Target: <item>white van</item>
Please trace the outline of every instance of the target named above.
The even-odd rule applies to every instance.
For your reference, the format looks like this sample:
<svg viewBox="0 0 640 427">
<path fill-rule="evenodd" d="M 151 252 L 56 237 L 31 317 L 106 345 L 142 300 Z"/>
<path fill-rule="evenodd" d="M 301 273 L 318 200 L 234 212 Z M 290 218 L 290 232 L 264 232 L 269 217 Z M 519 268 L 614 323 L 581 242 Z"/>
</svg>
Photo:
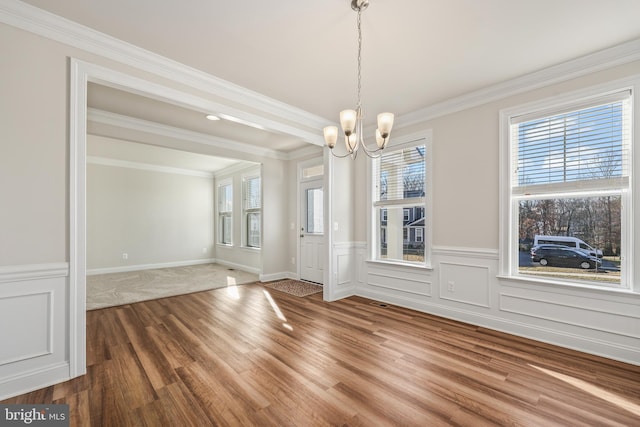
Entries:
<svg viewBox="0 0 640 427">
<path fill-rule="evenodd" d="M 579 249 L 593 256 L 602 257 L 603 255 L 601 250 L 593 248 L 582 240 L 575 237 L 565 236 L 557 236 L 535 235 L 534 240 L 534 246 L 545 244 L 550 244 L 561 245 L 565 246 Z"/>
</svg>

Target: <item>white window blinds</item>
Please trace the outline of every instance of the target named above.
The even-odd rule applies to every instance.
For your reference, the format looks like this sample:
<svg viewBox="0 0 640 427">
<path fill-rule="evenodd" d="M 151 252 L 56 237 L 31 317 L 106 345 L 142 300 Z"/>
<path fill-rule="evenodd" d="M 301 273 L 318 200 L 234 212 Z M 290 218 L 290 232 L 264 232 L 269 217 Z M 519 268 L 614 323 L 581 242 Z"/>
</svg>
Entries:
<svg viewBox="0 0 640 427">
<path fill-rule="evenodd" d="M 222 185 L 218 187 L 219 212 L 221 213 L 226 212 L 231 212 L 233 209 L 232 186 L 231 184 L 225 184 L 227 185 Z"/>
<path fill-rule="evenodd" d="M 376 191 L 374 205 L 378 206 L 398 204 L 402 204 L 412 199 L 420 199 L 419 202 L 423 202 L 425 194 L 425 145 L 419 145 L 393 151 L 384 152 L 374 163 Z"/>
<path fill-rule="evenodd" d="M 252 177 L 246 179 L 245 184 L 245 210 L 260 209 L 261 205 L 261 196 L 260 181 L 260 177 Z"/>
<path fill-rule="evenodd" d="M 631 131 L 631 98 L 628 90 L 594 101 L 575 110 L 539 116 L 530 115 L 511 119 L 511 132 L 513 168 L 512 188 L 515 194 L 539 194 L 547 192 L 586 190 L 602 190 L 627 184 L 629 172 Z"/>
</svg>

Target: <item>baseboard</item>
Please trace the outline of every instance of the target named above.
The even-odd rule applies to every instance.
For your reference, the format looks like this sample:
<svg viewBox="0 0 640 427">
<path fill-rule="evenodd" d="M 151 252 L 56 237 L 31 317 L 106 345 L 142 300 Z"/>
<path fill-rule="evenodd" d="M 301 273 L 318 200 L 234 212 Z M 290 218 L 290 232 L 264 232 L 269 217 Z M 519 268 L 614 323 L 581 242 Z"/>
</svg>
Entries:
<svg viewBox="0 0 640 427">
<path fill-rule="evenodd" d="M 267 282 L 277 280 L 282 280 L 286 279 L 299 280 L 299 276 L 295 273 L 291 272 L 277 272 L 279 273 L 263 274 L 259 274 L 259 280 L 262 282 Z"/>
<path fill-rule="evenodd" d="M 70 378 L 70 367 L 68 362 L 62 363 L 29 372 L 21 373 L 12 377 L 4 379 L 0 382 L 0 401 L 7 399 L 11 397 L 20 395 L 69 380 Z"/>
<path fill-rule="evenodd" d="M 260 273 L 260 269 L 227 261 L 218 259 L 216 259 L 211 262 L 215 262 L 217 264 L 230 268 L 243 271 L 254 274 L 259 275 Z"/>
<path fill-rule="evenodd" d="M 179 267 L 194 265 L 215 263 L 217 259 L 211 258 L 209 259 L 192 260 L 161 263 L 132 265 L 115 267 L 87 269 L 87 276 L 102 274 L 106 274 L 144 270 Z"/>
</svg>

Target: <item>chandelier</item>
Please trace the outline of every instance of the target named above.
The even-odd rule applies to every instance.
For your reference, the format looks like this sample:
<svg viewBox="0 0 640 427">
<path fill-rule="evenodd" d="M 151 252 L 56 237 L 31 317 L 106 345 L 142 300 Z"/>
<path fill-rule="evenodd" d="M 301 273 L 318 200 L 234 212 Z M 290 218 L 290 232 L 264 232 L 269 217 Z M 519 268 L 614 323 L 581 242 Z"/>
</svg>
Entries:
<svg viewBox="0 0 640 427">
<path fill-rule="evenodd" d="M 355 160 L 360 146 L 367 156 L 374 158 L 380 156 L 375 154 L 385 148 L 388 142 L 394 119 L 394 114 L 386 112 L 377 115 L 377 128 L 375 134 L 377 148 L 368 149 L 364 143 L 363 134 L 363 115 L 361 105 L 361 51 L 362 47 L 361 14 L 369 5 L 369 0 L 352 0 L 351 5 L 352 9 L 357 12 L 358 49 L 357 64 L 357 102 L 355 110 L 344 110 L 340 112 L 340 122 L 345 139 L 345 144 L 347 153 L 343 155 L 337 155 L 333 150 L 336 144 L 338 136 L 338 128 L 335 126 L 329 126 L 324 128 L 324 139 L 332 154 L 336 157 L 343 157 L 350 156 Z"/>
</svg>

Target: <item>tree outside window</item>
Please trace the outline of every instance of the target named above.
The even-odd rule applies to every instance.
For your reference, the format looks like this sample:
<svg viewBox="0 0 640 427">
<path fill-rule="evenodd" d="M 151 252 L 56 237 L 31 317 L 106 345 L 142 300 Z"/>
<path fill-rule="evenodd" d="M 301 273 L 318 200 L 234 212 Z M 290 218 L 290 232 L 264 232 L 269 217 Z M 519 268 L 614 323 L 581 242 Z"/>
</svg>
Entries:
<svg viewBox="0 0 640 427">
<path fill-rule="evenodd" d="M 518 274 L 600 285 L 626 286 L 620 276 L 629 257 L 625 256 L 625 242 L 628 238 L 630 225 L 623 209 L 629 195 L 631 146 L 631 103 L 630 90 L 593 99 L 588 102 L 582 101 L 574 107 L 564 106 L 555 112 L 539 114 L 534 113 L 510 117 L 510 137 L 512 174 L 510 196 L 513 213 L 517 226 L 511 230 L 512 237 L 517 243 L 517 264 L 514 269 Z M 573 253 L 564 248 L 551 247 L 555 254 L 541 260 L 533 246 L 537 236 L 540 241 L 546 236 L 567 236 L 579 243 L 578 252 L 588 253 L 587 247 L 596 248 L 596 256 L 581 268 L 577 261 L 572 263 L 559 259 Z M 547 243 L 565 246 L 569 244 L 558 239 L 553 243 L 551 238 Z"/>
</svg>

